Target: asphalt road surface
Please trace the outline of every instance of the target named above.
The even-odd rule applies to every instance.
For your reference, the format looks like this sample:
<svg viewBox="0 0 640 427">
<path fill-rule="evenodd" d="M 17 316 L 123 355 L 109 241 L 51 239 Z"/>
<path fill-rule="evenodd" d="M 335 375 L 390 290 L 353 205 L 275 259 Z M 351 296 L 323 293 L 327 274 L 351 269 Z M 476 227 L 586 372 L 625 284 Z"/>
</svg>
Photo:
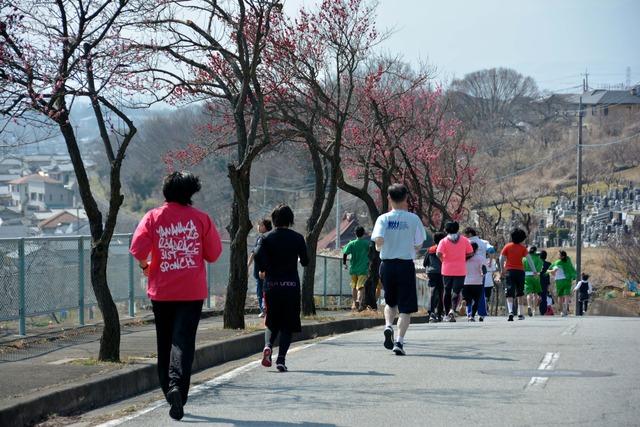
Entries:
<svg viewBox="0 0 640 427">
<path fill-rule="evenodd" d="M 314 427 L 347 426 L 570 426 L 639 426 L 640 419 L 640 319 L 595 317 L 585 318 L 536 317 L 511 323 L 502 318 L 491 318 L 483 323 L 466 322 L 412 325 L 406 337 L 406 356 L 397 356 L 383 347 L 382 328 L 351 333 L 313 342 L 294 345 L 287 361 L 290 372 L 282 373 L 259 366 L 258 358 L 195 387 L 186 408 L 183 423 L 222 426 L 297 426 Z M 117 418 L 103 425 L 142 426 L 176 425 L 169 417 L 167 403 L 157 402 L 121 418 Z"/>
</svg>

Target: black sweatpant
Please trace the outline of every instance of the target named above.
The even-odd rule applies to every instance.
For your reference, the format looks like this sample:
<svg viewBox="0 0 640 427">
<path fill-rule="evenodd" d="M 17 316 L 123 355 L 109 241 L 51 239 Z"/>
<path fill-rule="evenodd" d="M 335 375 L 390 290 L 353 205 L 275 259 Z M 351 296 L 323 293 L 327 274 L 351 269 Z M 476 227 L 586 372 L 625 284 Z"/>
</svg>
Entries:
<svg viewBox="0 0 640 427">
<path fill-rule="evenodd" d="M 577 315 L 584 315 L 584 314 L 588 309 L 589 298 L 588 294 L 584 295 L 578 294 L 578 311 Z"/>
<path fill-rule="evenodd" d="M 271 348 L 273 347 L 278 336 L 280 336 L 278 352 L 276 363 L 280 363 L 284 364 L 285 362 L 286 355 L 292 341 L 292 334 L 290 331 L 273 329 L 273 330 L 267 328 L 265 331 L 265 340 L 268 347 Z"/>
<path fill-rule="evenodd" d="M 443 303 L 444 291 L 444 287 L 442 279 L 442 275 L 438 273 L 428 273 L 428 277 L 429 279 L 428 284 L 431 290 L 430 307 L 430 314 L 437 314 L 438 316 L 442 316 L 444 307 Z"/>
<path fill-rule="evenodd" d="M 161 387 L 165 396 L 171 388 L 178 387 L 182 396 L 183 404 L 187 401 L 195 349 L 195 340 L 202 309 L 203 301 L 152 301 L 157 337 L 158 376 Z"/>
<path fill-rule="evenodd" d="M 539 306 L 539 310 L 541 315 L 545 315 L 547 310 L 547 299 L 549 284 L 547 283 L 542 283 L 542 279 L 541 281 L 541 286 L 542 290 L 540 294 L 540 298 L 541 298 Z"/>
<path fill-rule="evenodd" d="M 483 285 L 465 285 L 463 289 L 463 297 L 466 302 L 467 306 L 471 305 L 471 315 L 475 316 L 478 310 L 478 305 L 483 293 L 484 289 Z"/>
</svg>

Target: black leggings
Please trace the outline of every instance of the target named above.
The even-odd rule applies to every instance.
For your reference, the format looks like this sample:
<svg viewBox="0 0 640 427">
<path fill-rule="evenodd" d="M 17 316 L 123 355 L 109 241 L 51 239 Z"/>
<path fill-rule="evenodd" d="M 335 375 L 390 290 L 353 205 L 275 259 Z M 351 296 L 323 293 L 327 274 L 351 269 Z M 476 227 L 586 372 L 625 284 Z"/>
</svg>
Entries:
<svg viewBox="0 0 640 427">
<path fill-rule="evenodd" d="M 442 276 L 438 273 L 428 273 L 429 281 L 429 287 L 431 288 L 430 309 L 431 314 L 443 315 L 443 300 L 444 286 L 442 280 Z"/>
<path fill-rule="evenodd" d="M 286 355 L 292 341 L 292 332 L 285 330 L 272 330 L 268 328 L 265 331 L 265 340 L 269 348 L 272 348 L 279 334 L 280 335 L 279 346 L 278 354 L 276 363 L 280 363 L 284 364 L 285 362 Z"/>
<path fill-rule="evenodd" d="M 493 287 L 484 287 L 485 299 L 487 303 L 487 307 L 488 306 L 492 293 L 492 291 Z"/>
<path fill-rule="evenodd" d="M 475 316 L 478 310 L 478 305 L 484 289 L 482 285 L 465 285 L 463 291 L 463 297 L 467 304 L 467 306 L 471 305 L 471 315 Z"/>
<path fill-rule="evenodd" d="M 451 309 L 455 310 L 457 307 L 459 301 L 459 297 L 464 285 L 465 276 L 443 276 L 444 290 L 443 305 L 444 303 L 445 312 L 448 313 Z"/>
</svg>

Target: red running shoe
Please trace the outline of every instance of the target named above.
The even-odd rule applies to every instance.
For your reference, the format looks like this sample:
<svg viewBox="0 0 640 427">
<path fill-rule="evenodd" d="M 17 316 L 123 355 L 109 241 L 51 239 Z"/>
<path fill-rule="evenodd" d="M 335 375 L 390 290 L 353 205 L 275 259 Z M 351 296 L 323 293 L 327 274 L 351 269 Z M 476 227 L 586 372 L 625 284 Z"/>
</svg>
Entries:
<svg viewBox="0 0 640 427">
<path fill-rule="evenodd" d="M 272 365 L 272 349 L 269 347 L 265 347 L 263 351 L 263 356 L 261 364 L 265 367 L 271 367 Z"/>
</svg>

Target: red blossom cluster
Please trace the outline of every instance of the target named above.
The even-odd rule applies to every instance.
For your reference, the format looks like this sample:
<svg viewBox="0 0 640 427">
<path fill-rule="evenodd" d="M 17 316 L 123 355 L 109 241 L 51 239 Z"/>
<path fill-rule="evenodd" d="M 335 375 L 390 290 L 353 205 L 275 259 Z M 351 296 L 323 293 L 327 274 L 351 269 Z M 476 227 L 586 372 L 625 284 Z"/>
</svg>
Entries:
<svg viewBox="0 0 640 427">
<path fill-rule="evenodd" d="M 459 218 L 464 212 L 464 204 L 474 180 L 476 171 L 471 165 L 471 159 L 475 153 L 475 148 L 464 140 L 461 122 L 447 111 L 447 99 L 441 86 L 432 87 L 427 75 L 412 75 L 407 69 L 403 72 L 380 65 L 368 74 L 358 95 L 362 99 L 361 107 L 346 127 L 347 141 L 344 160 L 347 175 L 351 180 L 368 181 L 381 193 L 393 182 L 402 182 L 408 186 L 412 195 L 410 205 L 432 229 L 440 228 L 443 220 Z M 385 200 L 377 199 L 381 212 L 387 208 Z"/>
</svg>

